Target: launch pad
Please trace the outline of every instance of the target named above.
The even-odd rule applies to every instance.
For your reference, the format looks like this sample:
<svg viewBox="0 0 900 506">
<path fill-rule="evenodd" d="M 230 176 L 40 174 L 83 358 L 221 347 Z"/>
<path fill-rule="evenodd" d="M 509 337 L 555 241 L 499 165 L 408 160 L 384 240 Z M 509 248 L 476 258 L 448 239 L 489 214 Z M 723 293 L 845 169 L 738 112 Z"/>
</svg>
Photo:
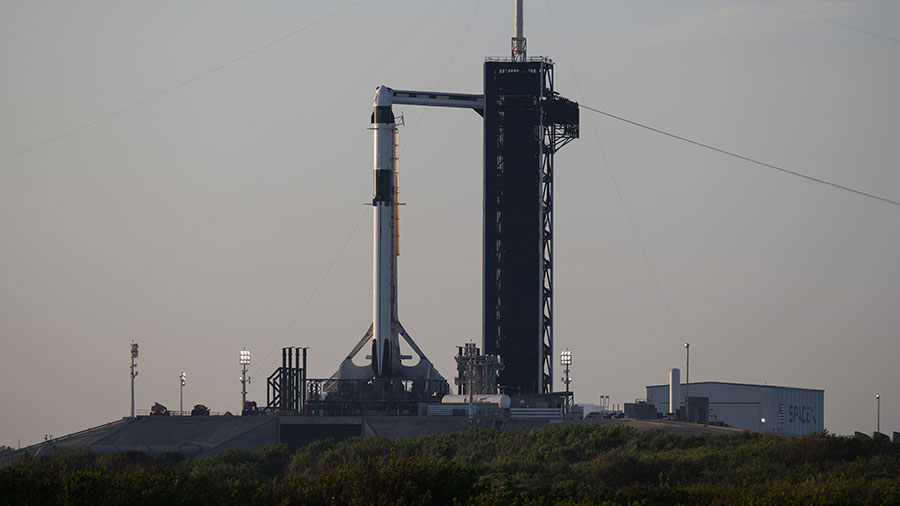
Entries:
<svg viewBox="0 0 900 506">
<path fill-rule="evenodd" d="M 487 58 L 484 64 L 484 93 L 480 95 L 427 91 L 395 90 L 383 85 L 376 89 L 370 121 L 373 134 L 373 275 L 372 324 L 328 380 L 303 380 L 303 408 L 330 414 L 377 412 L 415 413 L 417 404 L 437 401 L 450 390 L 448 384 L 400 322 L 398 310 L 399 201 L 398 130 L 393 105 L 408 105 L 472 109 L 483 118 L 484 139 L 483 186 L 484 220 L 483 224 L 482 345 L 484 363 L 492 363 L 489 378 L 482 372 L 479 392 L 464 377 L 467 373 L 462 365 L 456 382 L 459 394 L 467 393 L 566 398 L 570 395 L 553 393 L 553 207 L 554 153 L 579 135 L 579 106 L 554 91 L 554 64 L 549 58 L 527 58 L 523 29 L 522 0 L 516 0 L 516 30 L 509 58 Z M 289 412 L 300 406 L 288 402 Z"/>
<path fill-rule="evenodd" d="M 380 436 L 395 438 L 456 430 L 475 425 L 528 430 L 562 418 L 571 392 L 553 392 L 553 268 L 554 154 L 579 135 L 579 105 L 559 95 L 554 88 L 554 64 L 549 58 L 528 58 L 522 28 L 522 0 L 516 0 L 516 30 L 509 58 L 486 58 L 482 94 L 397 90 L 381 85 L 376 91 L 370 121 L 373 138 L 373 260 L 372 323 L 329 378 L 308 378 L 307 348 L 283 348 L 281 365 L 267 379 L 266 407 L 258 410 L 254 402 L 243 402 L 242 417 L 210 416 L 208 411 L 192 417 L 135 416 L 22 450 L 29 451 L 82 448 L 98 452 L 136 450 L 150 453 L 177 452 L 187 456 L 208 456 L 233 448 L 252 449 L 273 441 L 299 445 L 323 437 Z M 481 348 L 472 343 L 459 347 L 455 395 L 450 395 L 450 386 L 400 321 L 398 307 L 399 206 L 398 127 L 393 106 L 453 107 L 475 111 L 483 120 L 483 263 Z M 242 395 L 249 381 L 242 353 Z"/>
</svg>

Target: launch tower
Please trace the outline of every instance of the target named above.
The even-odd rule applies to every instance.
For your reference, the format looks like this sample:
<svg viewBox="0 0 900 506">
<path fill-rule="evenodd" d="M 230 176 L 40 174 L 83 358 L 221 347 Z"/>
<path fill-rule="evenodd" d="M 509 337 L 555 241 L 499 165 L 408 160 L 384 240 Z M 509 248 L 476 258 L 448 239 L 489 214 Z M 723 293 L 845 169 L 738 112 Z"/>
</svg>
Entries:
<svg viewBox="0 0 900 506">
<path fill-rule="evenodd" d="M 558 95 L 554 90 L 554 66 L 550 59 L 541 57 L 527 58 L 523 24 L 522 0 L 516 0 L 516 27 L 510 58 L 488 58 L 484 64 L 484 116 L 483 317 L 483 348 L 485 353 L 499 355 L 504 363 L 499 382 L 504 392 L 512 395 L 543 394 L 552 392 L 553 348 L 553 201 L 554 153 L 579 135 L 578 104 Z"/>
<path fill-rule="evenodd" d="M 522 34 L 522 0 L 516 0 L 516 30 L 510 58 L 488 58 L 484 65 L 484 93 L 480 95 L 440 92 L 397 90 L 382 85 L 376 92 L 371 119 L 374 138 L 373 233 L 373 324 L 327 381 L 308 383 L 310 401 L 330 403 L 352 404 L 354 411 L 397 405 L 410 412 L 415 403 L 437 399 L 448 392 L 450 387 L 401 325 L 397 309 L 397 256 L 399 251 L 398 190 L 398 137 L 393 105 L 408 105 L 472 109 L 482 116 L 484 129 L 483 322 L 483 351 L 496 365 L 491 382 L 505 394 L 526 396 L 552 394 L 553 340 L 553 197 L 554 153 L 579 135 L 578 105 L 554 92 L 553 62 L 546 57 L 528 58 L 525 51 L 526 40 Z M 366 350 L 366 363 L 358 365 L 352 360 Z M 401 342 L 417 356 L 402 354 Z"/>
</svg>

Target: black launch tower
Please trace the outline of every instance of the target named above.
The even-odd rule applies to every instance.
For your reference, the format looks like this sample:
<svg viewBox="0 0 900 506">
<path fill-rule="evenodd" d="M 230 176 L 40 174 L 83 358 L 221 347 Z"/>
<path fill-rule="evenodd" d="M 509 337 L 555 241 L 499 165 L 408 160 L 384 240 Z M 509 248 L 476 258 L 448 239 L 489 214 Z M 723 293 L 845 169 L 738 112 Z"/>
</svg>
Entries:
<svg viewBox="0 0 900 506">
<path fill-rule="evenodd" d="M 489 58 L 484 65 L 484 111 L 483 336 L 484 353 L 500 355 L 503 362 L 499 383 L 507 394 L 543 394 L 552 392 L 553 354 L 553 197 L 554 153 L 579 135 L 579 113 L 578 104 L 560 96 L 554 90 L 553 61 L 543 57 L 527 58 L 524 52 L 524 38 L 517 33 L 511 58 Z"/>
</svg>

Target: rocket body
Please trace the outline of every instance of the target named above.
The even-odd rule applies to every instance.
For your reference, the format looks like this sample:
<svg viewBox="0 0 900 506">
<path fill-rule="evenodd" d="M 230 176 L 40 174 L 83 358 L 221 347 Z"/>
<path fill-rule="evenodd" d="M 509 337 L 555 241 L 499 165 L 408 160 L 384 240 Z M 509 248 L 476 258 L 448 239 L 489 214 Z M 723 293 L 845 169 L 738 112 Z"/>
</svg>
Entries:
<svg viewBox="0 0 900 506">
<path fill-rule="evenodd" d="M 373 339 L 372 365 L 374 376 L 381 378 L 392 378 L 392 369 L 400 364 L 397 333 L 394 323 L 396 316 L 396 256 L 394 234 L 396 203 L 395 173 L 396 155 L 396 126 L 392 108 L 392 94 L 389 88 L 381 86 L 376 93 L 373 116 L 374 154 L 373 225 Z"/>
<path fill-rule="evenodd" d="M 362 382 L 375 390 L 363 395 L 381 395 L 389 390 L 398 396 L 427 396 L 447 392 L 449 388 L 446 381 L 434 367 L 400 322 L 398 315 L 397 276 L 397 260 L 399 252 L 398 141 L 398 130 L 392 108 L 395 98 L 399 104 L 430 105 L 475 107 L 479 104 L 475 96 L 434 97 L 435 93 L 395 90 L 381 85 L 376 91 L 370 129 L 373 133 L 373 233 L 372 324 L 341 364 L 332 379 L 336 380 L 325 385 L 324 390 L 328 393 L 340 393 L 341 381 Z M 365 349 L 371 349 L 371 354 L 366 356 L 371 362 L 365 365 L 354 363 L 354 359 Z M 419 358 L 415 363 L 408 365 L 402 362 L 415 357 Z M 404 349 L 412 354 L 401 354 L 400 343 L 402 338 Z"/>
</svg>

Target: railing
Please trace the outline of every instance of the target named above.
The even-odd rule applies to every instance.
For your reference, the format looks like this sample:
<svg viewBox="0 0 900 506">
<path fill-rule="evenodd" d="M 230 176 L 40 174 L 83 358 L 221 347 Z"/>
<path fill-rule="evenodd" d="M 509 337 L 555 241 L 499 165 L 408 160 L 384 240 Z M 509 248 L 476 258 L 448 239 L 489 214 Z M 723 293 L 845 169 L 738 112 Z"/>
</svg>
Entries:
<svg viewBox="0 0 900 506">
<path fill-rule="evenodd" d="M 186 410 L 182 411 L 178 410 L 169 410 L 163 415 L 151 415 L 154 416 L 192 416 L 192 411 Z M 150 416 L 151 414 L 149 410 L 145 409 L 136 410 L 136 416 Z M 207 414 L 210 416 L 221 416 L 225 414 L 225 412 L 217 412 L 211 411 Z M 198 415 L 201 416 L 207 416 L 205 415 Z"/>
<path fill-rule="evenodd" d="M 470 414 L 473 416 L 477 413 L 477 406 L 475 405 L 443 404 L 428 404 L 426 410 L 427 416 L 466 416 Z"/>
<path fill-rule="evenodd" d="M 372 379 L 361 380 L 353 379 L 309 379 L 305 380 L 307 389 L 307 401 L 341 400 L 348 399 L 383 401 L 408 400 L 440 394 L 449 393 L 449 385 L 446 380 Z"/>
<path fill-rule="evenodd" d="M 108 423 L 82 430 L 59 437 L 47 439 L 43 441 L 15 450 L 0 455 L 0 463 L 8 462 L 11 459 L 23 454 L 25 452 L 35 451 L 42 446 L 49 444 L 54 444 L 62 440 L 75 437 L 94 431 L 118 424 L 127 423 L 123 420 L 118 420 Z"/>
<path fill-rule="evenodd" d="M 529 419 L 563 418 L 563 408 L 510 408 L 510 418 Z"/>
<path fill-rule="evenodd" d="M 425 402 L 437 402 L 441 394 L 449 393 L 449 386 L 446 380 L 364 379 L 305 379 L 306 404 L 299 410 L 299 413 L 336 416 L 389 415 L 417 415 L 419 404 Z"/>
<path fill-rule="evenodd" d="M 519 62 L 523 60 L 515 60 L 509 57 L 498 57 L 485 57 L 484 61 L 489 62 Z M 547 57 L 539 56 L 533 57 L 528 57 L 523 61 L 528 62 L 542 62 L 552 64 L 553 62 L 551 58 Z"/>
</svg>

